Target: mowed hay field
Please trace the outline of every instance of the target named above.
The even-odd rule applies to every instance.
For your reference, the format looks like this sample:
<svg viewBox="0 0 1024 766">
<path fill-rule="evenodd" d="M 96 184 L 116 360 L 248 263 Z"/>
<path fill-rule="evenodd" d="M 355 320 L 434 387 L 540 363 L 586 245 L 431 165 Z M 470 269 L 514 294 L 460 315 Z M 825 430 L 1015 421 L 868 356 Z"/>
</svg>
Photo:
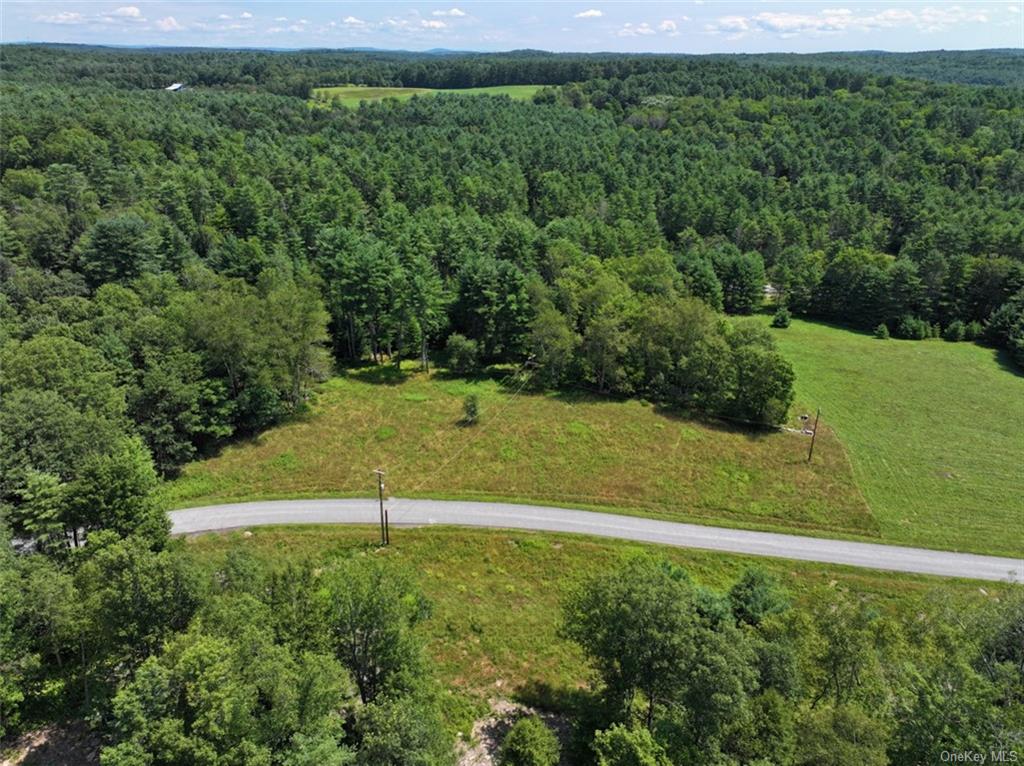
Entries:
<svg viewBox="0 0 1024 766">
<path fill-rule="evenodd" d="M 823 324 L 794 320 L 788 329 L 772 331 L 781 349 L 796 369 L 797 411 L 821 407 L 823 422 L 832 428 L 850 453 L 857 485 L 861 488 L 887 542 L 1006 555 L 1024 554 L 1024 377 L 992 349 L 969 343 L 949 343 L 941 340 L 919 341 L 885 340 Z"/>
<path fill-rule="evenodd" d="M 497 86 L 457 89 L 442 89 L 403 87 L 338 86 L 313 89 L 313 102 L 331 102 L 336 100 L 344 106 L 354 108 L 359 106 L 361 101 L 373 101 L 389 98 L 393 98 L 404 101 L 418 95 L 446 94 L 507 96 L 519 100 L 530 99 L 544 85 L 505 85 Z"/>
<path fill-rule="evenodd" d="M 575 583 L 643 551 L 663 556 L 684 567 L 697 583 L 720 590 L 730 588 L 747 566 L 758 565 L 779 578 L 794 598 L 795 608 L 814 607 L 846 591 L 869 598 L 883 614 L 917 616 L 925 603 L 948 597 L 966 609 L 999 597 L 1006 586 L 991 584 L 980 590 L 976 583 L 773 559 L 759 559 L 718 553 L 634 544 L 569 535 L 428 527 L 393 529 L 390 548 L 376 549 L 377 527 L 255 527 L 247 537 L 241 532 L 202 535 L 189 539 L 188 546 L 200 559 L 215 565 L 231 550 L 245 550 L 279 565 L 289 561 L 309 561 L 318 566 L 352 555 L 377 555 L 413 573 L 432 605 L 432 615 L 424 624 L 430 652 L 448 689 L 476 701 L 497 697 L 517 697 L 532 701 L 557 702 L 558 691 L 571 691 L 590 679 L 581 651 L 558 634 L 562 599 Z"/>
<path fill-rule="evenodd" d="M 501 499 L 638 513 L 672 519 L 873 537 L 880 531 L 853 479 L 845 450 L 827 429 L 820 434 L 813 464 L 806 464 L 808 437 L 788 432 L 760 432 L 686 419 L 636 400 L 620 401 L 584 395 L 517 393 L 490 379 L 474 381 L 407 372 L 397 376 L 393 367 L 367 370 L 333 379 L 320 387 L 310 415 L 272 430 L 249 442 L 227 447 L 219 456 L 189 465 L 179 479 L 163 487 L 168 508 L 258 498 L 377 494 L 373 468 L 386 469 L 388 495 L 475 499 Z M 464 396 L 477 394 L 481 413 L 477 426 L 460 425 Z"/>
</svg>

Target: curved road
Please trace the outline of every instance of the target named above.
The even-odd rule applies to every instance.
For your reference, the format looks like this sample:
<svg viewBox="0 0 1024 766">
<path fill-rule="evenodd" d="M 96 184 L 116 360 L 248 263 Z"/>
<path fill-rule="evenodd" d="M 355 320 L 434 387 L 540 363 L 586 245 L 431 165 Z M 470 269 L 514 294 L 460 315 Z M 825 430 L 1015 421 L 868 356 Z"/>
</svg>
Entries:
<svg viewBox="0 0 1024 766">
<path fill-rule="evenodd" d="M 1017 559 L 708 526 L 551 507 L 498 503 L 390 498 L 386 504 L 392 525 L 450 525 L 573 533 L 750 555 L 777 557 L 877 569 L 986 580 L 1024 582 L 1024 559 Z M 379 508 L 377 499 L 327 499 L 248 502 L 169 511 L 173 535 L 275 524 L 379 524 Z"/>
</svg>

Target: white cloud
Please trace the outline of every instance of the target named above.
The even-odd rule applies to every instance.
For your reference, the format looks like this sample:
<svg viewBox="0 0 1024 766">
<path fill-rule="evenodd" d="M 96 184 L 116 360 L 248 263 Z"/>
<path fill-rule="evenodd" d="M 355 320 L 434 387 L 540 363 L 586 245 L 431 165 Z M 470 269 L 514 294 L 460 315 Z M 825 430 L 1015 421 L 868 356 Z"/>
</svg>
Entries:
<svg viewBox="0 0 1024 766">
<path fill-rule="evenodd" d="M 662 21 L 658 26 L 658 30 L 665 33 L 673 37 L 679 35 L 678 24 L 673 20 L 668 19 Z M 683 21 L 688 21 L 689 17 L 684 16 L 680 18 Z"/>
<path fill-rule="evenodd" d="M 1007 5 L 1007 9 L 1010 13 L 1017 14 L 1021 14 L 1022 12 L 1021 6 L 1015 5 Z"/>
<path fill-rule="evenodd" d="M 575 14 L 575 18 L 599 18 L 603 16 L 603 12 L 599 10 L 595 9 L 588 9 L 588 10 Z"/>
<path fill-rule="evenodd" d="M 421 26 L 428 29 L 442 29 L 447 27 L 447 25 L 444 21 L 436 20 L 424 20 L 426 19 L 420 21 Z"/>
<path fill-rule="evenodd" d="M 42 23 L 66 25 L 84 24 L 88 21 L 83 14 L 76 12 L 60 12 L 55 14 L 37 16 L 35 20 Z"/>
<path fill-rule="evenodd" d="M 731 35 L 735 38 L 751 34 L 767 33 L 786 38 L 802 35 L 826 35 L 851 31 L 860 32 L 907 27 L 914 27 L 924 32 L 934 32 L 948 27 L 966 23 L 988 22 L 987 13 L 983 10 L 963 8 L 959 5 L 944 8 L 926 7 L 916 11 L 906 9 L 892 8 L 875 13 L 859 15 L 846 8 L 825 9 L 815 14 L 783 12 L 764 12 L 749 16 L 730 15 L 721 17 L 706 25 L 705 29 L 714 34 L 723 33 Z"/>
<path fill-rule="evenodd" d="M 436 10 L 431 13 L 434 16 L 463 17 L 467 15 L 464 11 L 456 7 L 446 10 Z"/>
<path fill-rule="evenodd" d="M 288 21 L 288 18 L 283 16 L 279 16 L 281 17 L 277 17 L 273 20 L 276 22 L 283 22 Z"/>
<path fill-rule="evenodd" d="M 621 37 L 647 36 L 656 34 L 656 31 L 645 22 L 638 25 L 634 25 L 630 23 L 627 23 L 616 33 Z"/>
<path fill-rule="evenodd" d="M 142 15 L 140 9 L 134 6 L 127 6 L 125 7 L 119 7 L 109 15 L 116 17 L 131 19 L 142 19 Z"/>
<path fill-rule="evenodd" d="M 275 34 L 283 32 L 284 30 L 282 27 L 277 26 L 273 27 L 267 28 L 266 33 L 271 34 Z"/>
<path fill-rule="evenodd" d="M 247 11 L 245 11 L 239 15 L 239 18 L 244 19 L 249 19 L 253 18 L 253 14 Z"/>
<path fill-rule="evenodd" d="M 167 17 L 160 19 L 155 22 L 157 29 L 164 32 L 170 32 L 181 31 L 186 28 L 181 24 L 172 16 L 167 16 Z"/>
<path fill-rule="evenodd" d="M 341 22 L 347 26 L 356 27 L 361 27 L 366 25 L 366 22 L 360 19 L 353 16 L 347 16 Z"/>
<path fill-rule="evenodd" d="M 231 16 L 228 14 L 224 14 L 222 13 L 217 16 L 218 21 L 219 20 L 230 20 Z"/>
<path fill-rule="evenodd" d="M 714 32 L 743 33 L 749 31 L 750 25 L 747 19 L 741 16 L 726 16 L 718 18 L 713 24 L 708 24 L 706 28 L 710 31 Z"/>
</svg>

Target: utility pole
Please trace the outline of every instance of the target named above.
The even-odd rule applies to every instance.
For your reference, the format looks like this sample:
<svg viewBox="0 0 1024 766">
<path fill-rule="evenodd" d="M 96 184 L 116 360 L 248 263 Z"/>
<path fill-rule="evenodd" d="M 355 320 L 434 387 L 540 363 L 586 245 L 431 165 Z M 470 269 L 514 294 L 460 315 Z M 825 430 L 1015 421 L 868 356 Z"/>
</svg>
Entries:
<svg viewBox="0 0 1024 766">
<path fill-rule="evenodd" d="M 385 512 L 383 500 L 383 492 L 384 486 L 383 481 L 384 471 L 380 469 L 375 469 L 374 472 L 377 476 L 378 480 L 378 490 L 379 496 L 380 518 L 381 545 L 387 545 L 387 537 L 385 517 Z"/>
<path fill-rule="evenodd" d="M 812 433 L 812 437 L 807 458 L 807 462 L 810 463 L 812 458 L 818 425 L 820 417 L 820 409 L 818 407 Z"/>
</svg>

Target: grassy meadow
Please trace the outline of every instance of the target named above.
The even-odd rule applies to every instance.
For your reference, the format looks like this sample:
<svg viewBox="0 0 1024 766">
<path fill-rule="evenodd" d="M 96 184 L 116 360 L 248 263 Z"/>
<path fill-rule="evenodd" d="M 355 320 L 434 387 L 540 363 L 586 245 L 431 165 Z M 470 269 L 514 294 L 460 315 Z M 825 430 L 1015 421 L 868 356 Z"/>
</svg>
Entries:
<svg viewBox="0 0 1024 766">
<path fill-rule="evenodd" d="M 351 555 L 381 555 L 414 573 L 434 610 L 425 625 L 429 649 L 446 687 L 461 698 L 478 701 L 504 696 L 551 704 L 562 693 L 578 688 L 589 676 L 581 652 L 558 634 L 561 600 L 574 583 L 643 550 L 658 552 L 685 568 L 698 584 L 724 590 L 731 586 L 746 566 L 757 564 L 777 576 L 792 594 L 797 608 L 813 606 L 839 589 L 870 597 L 881 611 L 891 614 L 916 615 L 923 604 L 944 597 L 962 599 L 965 604 L 978 604 L 998 596 L 1003 586 L 979 588 L 977 583 L 875 572 L 844 567 L 651 546 L 565 535 L 444 528 L 395 528 L 390 548 L 376 549 L 376 527 L 303 527 L 254 528 L 247 537 L 240 532 L 199 535 L 188 540 L 189 549 L 205 561 L 214 563 L 235 547 L 276 562 L 308 560 L 319 563 Z"/>
<path fill-rule="evenodd" d="M 346 107 L 355 108 L 363 101 L 373 101 L 389 98 L 393 98 L 403 101 L 418 95 L 446 94 L 507 96 L 519 100 L 528 100 L 544 85 L 511 85 L 456 89 L 441 89 L 406 87 L 378 87 L 349 85 L 317 88 L 313 92 L 313 102 L 331 102 L 336 100 Z"/>
<path fill-rule="evenodd" d="M 683 418 L 637 400 L 619 401 L 582 394 L 518 393 L 491 379 L 465 380 L 434 373 L 397 372 L 393 367 L 357 371 L 321 385 L 310 415 L 228 448 L 216 457 L 187 466 L 181 477 L 163 488 L 168 508 L 258 498 L 376 494 L 374 467 L 385 468 L 389 495 L 471 499 L 493 499 L 599 508 L 679 520 L 876 537 L 879 529 L 854 481 L 845 451 L 830 431 L 820 434 L 814 464 L 806 464 L 807 437 L 790 432 L 758 432 Z M 468 393 L 479 396 L 481 416 L 477 426 L 461 426 L 463 400 Z"/>
<path fill-rule="evenodd" d="M 928 341 L 878 340 L 869 335 L 819 323 L 794 320 L 787 330 L 773 330 L 780 349 L 796 368 L 797 412 L 822 408 L 822 421 L 833 430 L 850 454 L 854 476 L 887 542 L 1006 555 L 1024 554 L 1024 377 L 993 350 L 975 344 Z"/>
<path fill-rule="evenodd" d="M 583 394 L 517 392 L 491 379 L 468 380 L 389 367 L 360 369 L 321 385 L 309 414 L 187 467 L 180 478 L 163 486 L 162 497 L 168 508 L 262 498 L 373 495 L 373 468 L 386 468 L 389 495 L 463 499 L 497 499 L 608 510 L 680 520 L 880 540 L 884 542 L 1006 555 L 1024 552 L 1024 496 L 1021 467 L 1024 462 L 1024 378 L 999 361 L 993 350 L 967 343 L 885 341 L 823 324 L 795 321 L 789 329 L 772 331 L 797 372 L 797 403 L 792 416 L 821 407 L 823 416 L 813 464 L 806 464 L 807 437 L 789 432 L 752 432 L 718 423 L 687 419 L 640 401 L 606 399 Z M 473 393 L 480 398 L 481 421 L 471 428 L 460 424 L 464 396 Z"/>
</svg>

